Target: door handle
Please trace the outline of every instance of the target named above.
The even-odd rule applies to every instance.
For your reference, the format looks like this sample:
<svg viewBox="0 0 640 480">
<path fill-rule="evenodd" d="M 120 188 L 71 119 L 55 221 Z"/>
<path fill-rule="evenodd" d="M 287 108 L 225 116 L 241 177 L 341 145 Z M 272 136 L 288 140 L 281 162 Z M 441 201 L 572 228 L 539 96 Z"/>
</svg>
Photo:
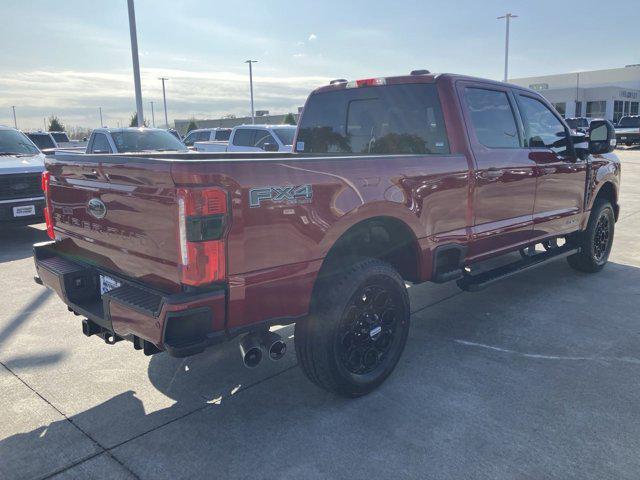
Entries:
<svg viewBox="0 0 640 480">
<path fill-rule="evenodd" d="M 483 171 L 479 172 L 479 176 L 482 178 L 489 179 L 496 179 L 504 175 L 504 170 L 496 167 L 491 167 Z"/>
</svg>

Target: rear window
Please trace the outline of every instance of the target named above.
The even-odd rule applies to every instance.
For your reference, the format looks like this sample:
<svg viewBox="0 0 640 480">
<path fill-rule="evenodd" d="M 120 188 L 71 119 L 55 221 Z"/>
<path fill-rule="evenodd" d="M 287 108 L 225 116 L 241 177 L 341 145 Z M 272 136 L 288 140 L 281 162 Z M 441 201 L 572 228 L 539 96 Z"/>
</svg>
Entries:
<svg viewBox="0 0 640 480">
<path fill-rule="evenodd" d="M 185 146 L 172 135 L 168 132 L 163 130 L 129 130 L 123 131 L 112 132 L 112 137 L 119 153 L 147 151 L 185 151 Z"/>
<path fill-rule="evenodd" d="M 215 140 L 218 141 L 228 141 L 230 137 L 231 131 L 231 129 L 226 129 L 224 130 L 220 130 L 216 131 Z"/>
<path fill-rule="evenodd" d="M 307 153 L 398 154 L 445 154 L 450 152 L 440 104 L 435 85 L 419 84 L 379 86 L 331 91 L 312 95 L 307 103 L 300 123 L 295 151 Z"/>
<path fill-rule="evenodd" d="M 41 150 L 46 149 L 55 148 L 56 146 L 53 141 L 53 140 L 49 134 L 26 134 L 32 142 L 36 144 L 37 147 Z"/>
<path fill-rule="evenodd" d="M 618 127 L 623 128 L 629 128 L 640 127 L 640 117 L 621 117 L 619 124 L 618 122 Z"/>
</svg>

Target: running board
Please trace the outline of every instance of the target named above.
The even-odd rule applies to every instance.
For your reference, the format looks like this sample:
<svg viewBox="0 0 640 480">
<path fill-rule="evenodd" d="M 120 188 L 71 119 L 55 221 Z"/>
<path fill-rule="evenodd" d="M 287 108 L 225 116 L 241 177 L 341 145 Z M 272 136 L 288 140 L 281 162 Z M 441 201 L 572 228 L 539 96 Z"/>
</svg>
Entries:
<svg viewBox="0 0 640 480">
<path fill-rule="evenodd" d="M 493 283 L 526 270 L 531 269 L 553 260 L 560 258 L 566 257 L 579 252 L 579 248 L 567 245 L 537 254 L 531 257 L 524 258 L 518 261 L 475 275 L 468 274 L 463 278 L 457 281 L 458 287 L 465 291 L 478 291 L 483 289 Z"/>
</svg>

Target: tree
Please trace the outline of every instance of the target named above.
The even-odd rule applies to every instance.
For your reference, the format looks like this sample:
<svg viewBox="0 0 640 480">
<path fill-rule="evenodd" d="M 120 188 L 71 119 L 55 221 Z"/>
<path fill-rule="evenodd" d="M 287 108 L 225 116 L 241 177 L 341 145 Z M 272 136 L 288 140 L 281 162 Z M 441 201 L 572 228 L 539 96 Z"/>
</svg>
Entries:
<svg viewBox="0 0 640 480">
<path fill-rule="evenodd" d="M 297 124 L 294 116 L 292 113 L 288 113 L 285 117 L 283 121 L 283 124 L 290 125 L 295 125 Z"/>
<path fill-rule="evenodd" d="M 49 120 L 49 124 L 48 129 L 49 132 L 56 131 L 64 131 L 65 129 L 64 125 L 60 122 L 57 116 L 51 115 L 48 120 Z"/>
<path fill-rule="evenodd" d="M 198 129 L 198 127 L 194 119 L 191 119 L 188 125 L 187 130 L 186 132 L 188 133 L 193 130 Z"/>
<path fill-rule="evenodd" d="M 134 113 L 131 118 L 130 121 L 130 127 L 138 127 L 138 118 L 137 113 Z M 143 126 L 146 127 L 148 127 L 148 121 L 145 119 L 143 122 Z"/>
</svg>

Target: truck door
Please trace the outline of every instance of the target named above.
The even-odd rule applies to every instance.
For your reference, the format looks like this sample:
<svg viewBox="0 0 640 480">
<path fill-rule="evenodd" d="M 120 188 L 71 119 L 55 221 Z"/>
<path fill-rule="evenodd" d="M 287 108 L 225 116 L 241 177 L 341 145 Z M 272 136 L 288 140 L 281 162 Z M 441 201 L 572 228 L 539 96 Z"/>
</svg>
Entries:
<svg viewBox="0 0 640 480">
<path fill-rule="evenodd" d="M 576 157 L 570 138 L 570 132 L 554 111 L 536 96 L 515 90 L 515 94 L 524 126 L 525 144 L 529 150 L 529 157 L 536 162 L 538 172 L 536 197 L 533 215 L 533 233 L 535 238 L 561 234 L 576 230 L 583 210 L 586 181 L 587 162 Z"/>
<path fill-rule="evenodd" d="M 468 257 L 476 257 L 528 243 L 532 238 L 533 213 L 536 188 L 536 162 L 529 157 L 529 150 L 524 147 L 522 127 L 511 90 L 498 85 L 469 82 L 458 82 L 458 89 L 475 163 L 475 172 L 473 196 L 474 223 L 472 227 L 472 237 Z"/>
</svg>

